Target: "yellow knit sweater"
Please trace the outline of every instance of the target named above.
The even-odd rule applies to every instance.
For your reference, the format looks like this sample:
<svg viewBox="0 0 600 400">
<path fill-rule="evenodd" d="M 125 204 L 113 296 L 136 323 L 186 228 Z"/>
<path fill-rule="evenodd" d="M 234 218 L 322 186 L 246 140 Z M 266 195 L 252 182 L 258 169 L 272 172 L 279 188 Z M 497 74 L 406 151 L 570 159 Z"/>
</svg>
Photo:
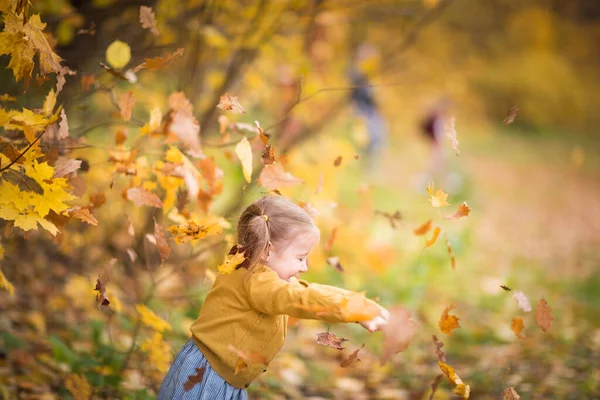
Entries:
<svg viewBox="0 0 600 400">
<path fill-rule="evenodd" d="M 245 388 L 261 373 L 266 371 L 266 365 L 261 362 L 245 361 L 248 366 L 235 373 L 236 366 L 241 357 L 230 349 L 230 345 L 248 355 L 257 353 L 269 363 L 280 350 L 286 339 L 288 316 L 303 319 L 318 319 L 333 323 L 351 322 L 338 305 L 353 292 L 335 287 L 311 283 L 293 278 L 289 283 L 280 279 L 276 272 L 263 265 L 259 265 L 249 277 L 247 269 L 239 269 L 227 275 L 220 274 L 208 294 L 197 319 L 190 328 L 193 338 L 213 369 L 227 382 L 236 388 Z"/>
</svg>

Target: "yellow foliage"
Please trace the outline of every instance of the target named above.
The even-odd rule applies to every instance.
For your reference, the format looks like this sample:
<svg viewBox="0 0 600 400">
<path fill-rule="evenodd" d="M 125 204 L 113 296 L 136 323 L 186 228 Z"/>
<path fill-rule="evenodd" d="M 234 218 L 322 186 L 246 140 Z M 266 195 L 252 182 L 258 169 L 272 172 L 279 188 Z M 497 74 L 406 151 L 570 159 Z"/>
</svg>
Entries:
<svg viewBox="0 0 600 400">
<path fill-rule="evenodd" d="M 72 374 L 67 377 L 65 382 L 65 386 L 69 391 L 75 400 L 87 400 L 91 398 L 92 392 L 92 387 L 87 381 L 85 377 L 81 375 Z"/>
<path fill-rule="evenodd" d="M 149 357 L 148 364 L 154 366 L 163 375 L 168 369 L 172 360 L 171 353 L 171 349 L 168 343 L 164 341 L 161 333 L 155 332 L 152 337 L 141 344 L 140 349 L 145 352 L 147 352 Z"/>
<path fill-rule="evenodd" d="M 459 376 L 455 372 L 453 368 L 441 361 L 438 361 L 439 366 L 442 371 L 448 378 L 450 382 L 456 386 L 453 391 L 464 399 L 468 399 L 470 394 L 470 386 L 463 383 Z"/>
<path fill-rule="evenodd" d="M 242 253 L 237 253 L 233 256 L 227 255 L 222 265 L 218 265 L 218 269 L 221 274 L 229 274 L 233 272 L 238 265 L 244 262 L 245 258 L 243 251 Z"/>
<path fill-rule="evenodd" d="M 143 304 L 136 304 L 136 310 L 141 314 L 141 320 L 143 324 L 152 328 L 159 332 L 172 330 L 170 324 L 159 317 L 151 310 Z"/>
<path fill-rule="evenodd" d="M 7 290 L 12 297 L 14 294 L 14 287 L 7 279 L 3 273 L 1 269 L 0 270 L 0 288 L 3 288 Z"/>
</svg>

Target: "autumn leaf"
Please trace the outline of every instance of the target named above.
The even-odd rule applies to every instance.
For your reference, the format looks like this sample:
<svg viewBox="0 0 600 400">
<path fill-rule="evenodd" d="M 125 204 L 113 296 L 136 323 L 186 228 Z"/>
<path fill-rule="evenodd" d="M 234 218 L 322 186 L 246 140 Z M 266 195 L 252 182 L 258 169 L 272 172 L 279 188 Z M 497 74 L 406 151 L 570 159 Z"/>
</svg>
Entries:
<svg viewBox="0 0 600 400">
<path fill-rule="evenodd" d="M 342 344 L 344 341 L 348 341 L 348 339 L 338 337 L 335 333 L 327 332 L 323 332 L 321 333 L 317 333 L 317 344 L 331 347 L 339 350 L 343 350 Z"/>
<path fill-rule="evenodd" d="M 521 332 L 524 328 L 524 326 L 523 321 L 521 317 L 514 317 L 512 321 L 511 328 L 517 337 L 523 339 L 524 337 Z"/>
<path fill-rule="evenodd" d="M 221 274 L 230 274 L 235 270 L 237 266 L 244 262 L 245 260 L 244 252 L 240 252 L 233 255 L 227 255 L 223 263 L 217 267 Z"/>
<path fill-rule="evenodd" d="M 413 337 L 419 328 L 419 324 L 411 318 L 410 312 L 399 306 L 394 306 L 389 309 L 390 313 L 389 322 L 384 326 L 383 331 L 384 337 L 381 364 L 385 364 L 393 355 L 403 351 L 408 348 Z"/>
<path fill-rule="evenodd" d="M 235 375 L 236 375 L 247 368 L 248 366 L 246 362 L 243 358 L 238 358 L 238 360 L 235 367 L 234 374 Z"/>
<path fill-rule="evenodd" d="M 441 229 L 440 227 L 436 227 L 433 231 L 432 237 L 426 241 L 425 246 L 425 248 L 432 246 L 437 240 L 438 237 L 441 231 Z"/>
<path fill-rule="evenodd" d="M 156 242 L 156 246 L 159 252 L 159 254 L 163 263 L 167 260 L 170 254 L 171 250 L 168 244 L 164 234 L 164 230 L 156 221 L 154 218 L 155 227 L 154 228 L 154 235 Z"/>
<path fill-rule="evenodd" d="M 430 218 L 430 220 L 426 222 L 414 230 L 413 233 L 418 236 L 420 235 L 424 235 L 426 233 L 430 230 L 432 224 L 432 220 Z"/>
<path fill-rule="evenodd" d="M 92 395 L 92 388 L 91 386 L 83 375 L 71 374 L 65 379 L 65 387 L 71 394 L 75 400 L 89 400 Z"/>
<path fill-rule="evenodd" d="M 55 93 L 53 89 L 52 88 L 46 97 L 43 106 L 43 111 L 44 115 L 49 116 L 53 114 L 53 111 L 56 104 L 56 97 Z"/>
<path fill-rule="evenodd" d="M 270 165 L 275 163 L 274 150 L 272 146 L 267 144 L 265 149 L 263 152 L 262 156 L 262 160 L 264 165 Z"/>
<path fill-rule="evenodd" d="M 531 305 L 528 298 L 527 297 L 523 292 L 519 291 L 514 291 L 513 296 L 516 300 L 518 304 L 518 305 L 522 310 L 526 312 L 530 312 L 532 309 Z"/>
<path fill-rule="evenodd" d="M 243 172 L 245 178 L 248 183 L 252 182 L 251 181 L 252 169 L 252 150 L 249 142 L 246 137 L 243 137 L 241 141 L 237 144 L 235 148 L 235 152 L 242 164 Z"/>
<path fill-rule="evenodd" d="M 504 285 L 500 285 L 501 288 L 506 291 L 512 291 L 512 289 Z"/>
<path fill-rule="evenodd" d="M 142 69 L 146 68 L 150 71 L 157 71 L 162 69 L 166 67 L 170 64 L 177 58 L 183 55 L 184 48 L 179 48 L 173 53 L 163 57 L 145 58 L 145 62 L 137 66 L 133 70 L 133 72 L 136 73 Z"/>
<path fill-rule="evenodd" d="M 399 222 L 402 218 L 402 214 L 398 210 L 393 214 L 376 210 L 376 214 L 379 214 L 383 216 L 388 219 L 392 228 L 395 229 L 397 228 L 397 222 Z"/>
<path fill-rule="evenodd" d="M 147 190 L 143 189 L 139 187 L 135 187 L 127 189 L 127 198 L 133 202 L 137 207 L 144 205 L 147 205 L 153 207 L 160 208 L 164 207 L 162 201 L 153 193 Z"/>
<path fill-rule="evenodd" d="M 179 244 L 206 237 L 209 233 L 209 228 L 203 225 L 199 225 L 191 219 L 188 223 L 176 225 L 174 225 L 168 228 L 169 232 L 175 236 L 176 243 Z"/>
<path fill-rule="evenodd" d="M 82 160 L 70 159 L 63 157 L 58 159 L 54 168 L 54 172 L 52 176 L 52 179 L 56 178 L 60 178 L 79 169 L 81 166 Z"/>
<path fill-rule="evenodd" d="M 502 393 L 503 397 L 503 400 L 520 400 L 520 396 L 513 387 L 506 387 Z"/>
<path fill-rule="evenodd" d="M 131 51 L 130 46 L 126 43 L 119 40 L 114 40 L 108 47 L 106 51 L 106 59 L 109 65 L 117 70 L 121 69 L 128 64 L 131 58 Z"/>
<path fill-rule="evenodd" d="M 456 117 L 452 116 L 446 122 L 444 127 L 446 136 L 450 139 L 453 148 L 456 156 L 457 156 L 461 153 L 460 152 L 458 148 L 459 143 L 457 139 L 457 133 L 455 129 L 455 118 Z"/>
<path fill-rule="evenodd" d="M 442 361 L 438 361 L 439 366 L 442 371 L 447 377 L 451 383 L 451 384 L 456 385 L 453 392 L 459 395 L 464 399 L 468 399 L 470 394 L 470 386 L 463 383 L 459 376 L 455 373 L 454 369 L 443 362 Z"/>
<path fill-rule="evenodd" d="M 197 372 L 193 375 L 189 375 L 187 380 L 184 384 L 184 391 L 187 392 L 193 389 L 194 386 L 202 382 L 204 374 L 205 374 L 206 367 L 201 367 L 203 368 L 195 368 L 195 372 Z"/>
<path fill-rule="evenodd" d="M 438 189 L 435 194 L 436 195 L 433 194 L 434 190 L 434 188 L 433 183 L 430 183 L 427 189 L 428 193 L 430 194 L 430 198 L 428 200 L 433 207 L 438 208 L 443 207 L 449 205 L 446 200 L 448 194 L 444 193 L 441 189 Z"/>
<path fill-rule="evenodd" d="M 334 242 L 337 235 L 338 228 L 337 226 L 333 228 L 329 237 L 324 247 L 325 252 L 330 252 Z"/>
<path fill-rule="evenodd" d="M 194 157 L 201 157 L 202 153 L 199 135 L 200 131 L 200 126 L 193 114 L 193 106 L 190 101 L 186 98 L 184 92 L 175 92 L 169 96 L 169 106 L 171 110 L 169 114 L 170 122 L 167 127 L 168 132 L 175 134 L 185 147 Z"/>
<path fill-rule="evenodd" d="M 452 330 L 460 327 L 459 322 L 459 318 L 453 315 L 448 314 L 450 311 L 455 308 L 455 303 L 451 303 L 448 307 L 445 308 L 441 316 L 439 323 L 439 327 L 442 332 L 450 335 Z"/>
<path fill-rule="evenodd" d="M 136 98 L 131 90 L 129 90 L 121 95 L 119 98 L 118 104 L 122 118 L 126 121 L 130 121 L 131 119 L 133 108 L 136 102 Z"/>
<path fill-rule="evenodd" d="M 297 185 L 303 183 L 303 181 L 293 176 L 288 172 L 284 171 L 284 170 L 280 163 L 276 163 L 271 165 L 266 165 L 261 172 L 258 180 L 260 184 L 270 190 L 280 189 L 286 187 Z"/>
<path fill-rule="evenodd" d="M 159 332 L 168 331 L 172 330 L 170 324 L 159 317 L 151 310 L 146 306 L 142 304 L 137 304 L 136 309 L 140 315 L 142 323 L 147 326 L 150 327 Z"/>
<path fill-rule="evenodd" d="M 7 94 L 0 94 L 0 102 L 13 102 L 17 100 L 17 98 L 13 96 L 11 96 Z"/>
<path fill-rule="evenodd" d="M 547 301 L 542 297 L 538 303 L 536 307 L 535 316 L 536 324 L 543 330 L 541 331 L 547 332 L 551 325 L 554 318 L 552 311 L 548 305 Z"/>
<path fill-rule="evenodd" d="M 69 135 L 69 127 L 67 118 L 66 113 L 64 109 L 61 109 L 61 119 L 59 123 L 58 138 L 60 139 L 64 139 L 68 137 Z"/>
<path fill-rule="evenodd" d="M 353 293 L 341 300 L 340 306 L 340 310 L 344 315 L 346 320 L 355 321 L 367 321 L 379 316 L 380 312 L 379 306 L 365 297 L 363 293 Z"/>
<path fill-rule="evenodd" d="M 456 261 L 454 253 L 450 242 L 446 234 L 444 234 L 446 246 L 451 260 L 451 266 L 454 271 L 456 266 Z"/>
<path fill-rule="evenodd" d="M 236 113 L 241 113 L 245 114 L 246 110 L 240 104 L 237 97 L 232 95 L 228 93 L 226 93 L 220 97 L 219 103 L 217 107 L 225 111 L 230 111 L 235 114 Z"/>
<path fill-rule="evenodd" d="M 151 7 L 145 6 L 140 6 L 140 13 L 139 18 L 142 28 L 150 30 L 155 36 L 159 36 L 159 32 L 157 26 L 155 15 Z"/>
<path fill-rule="evenodd" d="M 148 353 L 147 362 L 160 372 L 161 379 L 165 375 L 171 364 L 172 358 L 172 351 L 168 343 L 163 338 L 160 332 L 154 332 L 154 334 L 140 345 L 140 350 Z"/>
<path fill-rule="evenodd" d="M 102 276 L 99 276 L 97 279 L 96 284 L 94 288 L 95 291 L 99 291 L 96 297 L 97 304 L 103 306 L 107 306 L 111 303 L 110 302 L 107 295 L 106 286 Z"/>
<path fill-rule="evenodd" d="M 470 208 L 468 206 L 466 202 L 464 202 L 458 206 L 458 210 L 452 214 L 445 217 L 443 218 L 448 219 L 457 219 L 468 216 L 470 212 Z"/>
<path fill-rule="evenodd" d="M 441 349 L 444 345 L 437 337 L 436 335 L 432 335 L 432 338 L 435 348 L 436 355 L 439 361 L 446 362 L 446 353 Z"/>
<path fill-rule="evenodd" d="M 81 87 L 84 92 L 87 92 L 92 85 L 96 82 L 95 77 L 92 75 L 83 75 L 80 80 Z"/>
<path fill-rule="evenodd" d="M 516 117 L 518 112 L 519 112 L 519 108 L 518 106 L 515 106 L 511 107 L 508 113 L 506 118 L 502 121 L 505 126 L 513 122 Z"/>
<path fill-rule="evenodd" d="M 68 210 L 70 215 L 78 219 L 91 225 L 95 226 L 99 225 L 97 219 L 93 216 L 88 208 L 76 207 L 73 208 Z"/>
<path fill-rule="evenodd" d="M 340 262 L 340 261 L 339 257 L 335 256 L 333 257 L 328 257 L 326 261 L 328 265 L 329 265 L 334 268 L 338 271 L 340 272 L 344 272 L 344 270 Z"/>
<path fill-rule="evenodd" d="M 1 269 L 0 270 L 0 288 L 2 288 L 8 291 L 11 296 L 14 296 L 14 292 L 15 292 L 14 286 L 10 283 L 3 273 Z"/>
<path fill-rule="evenodd" d="M 340 367 L 344 368 L 347 367 L 360 360 L 358 356 L 359 351 L 366 345 L 362 344 L 360 348 L 359 348 L 351 354 L 344 360 L 340 363 Z"/>
<path fill-rule="evenodd" d="M 333 165 L 335 166 L 333 167 L 339 167 L 341 165 L 342 161 L 342 156 L 338 156 L 334 161 Z"/>
<path fill-rule="evenodd" d="M 437 375 L 433 382 L 432 381 L 431 388 L 432 390 L 430 395 L 429 400 L 433 400 L 435 394 L 444 374 L 440 374 L 438 375 Z"/>
</svg>

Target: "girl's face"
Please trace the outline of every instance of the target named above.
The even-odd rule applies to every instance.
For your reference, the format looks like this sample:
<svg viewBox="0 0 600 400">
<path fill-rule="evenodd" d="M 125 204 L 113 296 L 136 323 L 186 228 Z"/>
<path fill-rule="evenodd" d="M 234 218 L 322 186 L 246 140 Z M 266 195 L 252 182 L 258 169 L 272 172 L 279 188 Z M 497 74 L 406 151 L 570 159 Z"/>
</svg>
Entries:
<svg viewBox="0 0 600 400">
<path fill-rule="evenodd" d="M 281 279 L 288 281 L 292 276 L 298 278 L 299 274 L 308 271 L 307 258 L 313 248 L 318 242 L 320 238 L 320 232 L 318 228 L 314 227 L 306 230 L 300 231 L 295 235 L 291 241 L 270 245 L 270 253 L 267 258 L 266 265 L 275 271 Z"/>
</svg>

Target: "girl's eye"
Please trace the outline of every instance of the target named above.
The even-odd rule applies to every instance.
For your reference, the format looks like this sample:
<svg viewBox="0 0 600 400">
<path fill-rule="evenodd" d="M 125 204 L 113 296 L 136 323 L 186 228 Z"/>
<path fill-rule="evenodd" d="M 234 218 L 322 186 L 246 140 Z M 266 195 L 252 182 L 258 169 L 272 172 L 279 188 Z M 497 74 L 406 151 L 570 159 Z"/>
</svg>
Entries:
<svg viewBox="0 0 600 400">
<path fill-rule="evenodd" d="M 298 261 L 302 262 L 304 259 L 305 258 L 298 258 Z"/>
</svg>

